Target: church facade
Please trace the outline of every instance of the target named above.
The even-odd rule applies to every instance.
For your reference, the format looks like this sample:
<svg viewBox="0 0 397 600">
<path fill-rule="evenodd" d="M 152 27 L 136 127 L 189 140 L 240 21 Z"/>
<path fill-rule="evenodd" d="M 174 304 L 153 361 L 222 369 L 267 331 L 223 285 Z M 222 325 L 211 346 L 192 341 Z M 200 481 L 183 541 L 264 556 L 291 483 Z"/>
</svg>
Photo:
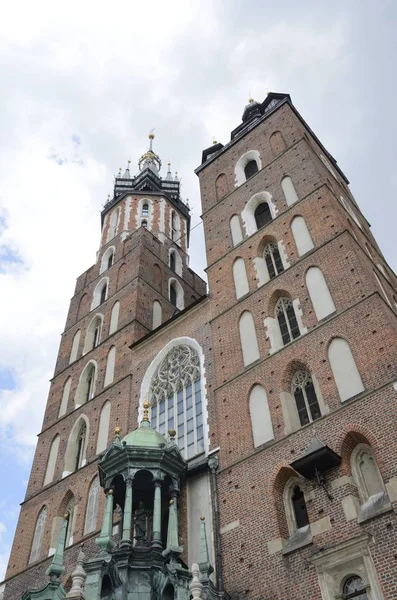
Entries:
<svg viewBox="0 0 397 600">
<path fill-rule="evenodd" d="M 204 598 L 263 600 L 337 599 L 390 600 L 397 598 L 397 521 L 397 445 L 395 439 L 397 409 L 397 282 L 349 189 L 347 177 L 298 112 L 288 94 L 270 93 L 262 104 L 251 100 L 227 144 L 216 143 L 202 152 L 202 163 L 196 170 L 200 183 L 209 293 L 203 280 L 189 268 L 189 207 L 181 198 L 178 176 L 160 176 L 161 161 L 153 149 L 153 134 L 136 176 L 128 169 L 116 177 L 113 196 L 103 208 L 101 241 L 95 264 L 78 278 L 65 325 L 31 473 L 2 590 L 4 600 L 66 598 L 149 600 Z"/>
</svg>

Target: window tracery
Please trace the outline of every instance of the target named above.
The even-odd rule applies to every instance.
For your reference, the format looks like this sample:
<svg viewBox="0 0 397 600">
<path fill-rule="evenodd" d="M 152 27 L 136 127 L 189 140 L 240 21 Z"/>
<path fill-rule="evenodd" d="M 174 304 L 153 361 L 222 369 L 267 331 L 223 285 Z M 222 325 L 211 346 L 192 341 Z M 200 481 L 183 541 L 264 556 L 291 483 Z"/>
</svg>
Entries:
<svg viewBox="0 0 397 600">
<path fill-rule="evenodd" d="M 280 298 L 276 306 L 275 312 L 279 325 L 283 343 L 284 345 L 297 338 L 300 336 L 300 332 L 292 301 L 288 298 Z"/>
<path fill-rule="evenodd" d="M 270 279 L 274 278 L 279 274 L 284 271 L 284 267 L 282 261 L 278 246 L 274 243 L 270 243 L 265 246 L 264 251 L 264 256 L 268 270 Z"/>
<path fill-rule="evenodd" d="M 358 575 L 353 575 L 348 578 L 345 582 L 343 586 L 343 600 L 349 600 L 354 598 L 357 600 L 368 600 L 368 596 L 364 587 L 362 579 Z"/>
<path fill-rule="evenodd" d="M 312 379 L 311 375 L 305 371 L 301 370 L 295 373 L 292 382 L 292 392 L 294 396 L 298 412 L 300 423 L 303 426 L 321 417 L 321 412 Z"/>
<path fill-rule="evenodd" d="M 42 544 L 44 535 L 44 531 L 47 515 L 47 507 L 43 507 L 38 517 L 36 524 L 32 546 L 29 562 L 30 563 L 34 562 L 40 559 L 41 555 Z"/>
<path fill-rule="evenodd" d="M 178 446 L 185 458 L 190 458 L 204 450 L 203 411 L 201 389 L 201 380 L 200 359 L 196 350 L 187 344 L 182 344 L 173 348 L 164 358 L 155 372 L 150 385 L 149 394 L 151 405 L 151 422 L 153 428 L 164 434 L 171 429 L 176 429 Z"/>
</svg>

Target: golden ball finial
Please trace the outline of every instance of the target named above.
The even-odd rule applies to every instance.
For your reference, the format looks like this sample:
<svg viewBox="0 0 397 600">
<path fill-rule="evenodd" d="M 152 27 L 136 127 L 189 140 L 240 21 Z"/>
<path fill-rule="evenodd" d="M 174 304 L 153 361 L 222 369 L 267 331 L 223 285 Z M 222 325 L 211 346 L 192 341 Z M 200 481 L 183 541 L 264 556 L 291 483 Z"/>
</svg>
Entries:
<svg viewBox="0 0 397 600">
<path fill-rule="evenodd" d="M 203 516 L 201 516 L 200 519 L 201 521 L 205 521 L 205 517 Z"/>
<path fill-rule="evenodd" d="M 121 430 L 120 427 L 115 427 L 115 430 L 114 431 L 116 435 L 119 435 Z"/>
<path fill-rule="evenodd" d="M 65 519 L 69 519 L 69 514 L 67 511 L 64 515 L 64 519 L 67 520 Z"/>
<path fill-rule="evenodd" d="M 114 492 L 113 489 L 109 489 L 108 493 L 109 495 L 113 495 Z"/>
<path fill-rule="evenodd" d="M 255 102 L 254 98 L 252 97 L 250 97 L 248 101 L 250 104 L 254 102 Z"/>
<path fill-rule="evenodd" d="M 169 434 L 171 438 L 175 438 L 176 432 L 176 430 L 175 429 L 171 429 L 168 431 L 168 435 Z"/>
<path fill-rule="evenodd" d="M 214 136 L 212 143 L 214 145 L 218 143 L 215 137 Z"/>
<path fill-rule="evenodd" d="M 146 394 L 143 404 L 144 413 L 143 416 L 143 421 L 149 421 L 148 415 L 148 411 L 150 406 L 147 395 Z"/>
<path fill-rule="evenodd" d="M 149 139 L 152 140 L 156 137 L 155 136 L 153 132 L 150 132 L 148 136 Z"/>
<path fill-rule="evenodd" d="M 173 505 L 174 504 L 174 500 L 172 498 L 169 502 L 169 505 Z"/>
</svg>

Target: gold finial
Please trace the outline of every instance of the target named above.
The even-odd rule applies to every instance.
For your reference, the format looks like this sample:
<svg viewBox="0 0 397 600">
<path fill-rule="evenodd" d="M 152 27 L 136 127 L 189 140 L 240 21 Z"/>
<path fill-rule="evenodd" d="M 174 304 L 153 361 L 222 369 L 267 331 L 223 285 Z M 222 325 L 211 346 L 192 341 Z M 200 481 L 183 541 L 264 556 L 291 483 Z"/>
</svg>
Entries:
<svg viewBox="0 0 397 600">
<path fill-rule="evenodd" d="M 130 159 L 127 161 L 128 165 L 131 164 L 131 160 Z"/>
<path fill-rule="evenodd" d="M 214 135 L 212 143 L 214 145 L 218 143 L 215 137 Z"/>
<path fill-rule="evenodd" d="M 168 430 L 168 433 L 171 439 L 174 439 L 176 434 L 176 430 L 175 429 L 172 429 Z"/>
<path fill-rule="evenodd" d="M 69 515 L 70 516 L 68 512 L 67 511 L 64 515 L 64 519 L 69 519 Z"/>
<path fill-rule="evenodd" d="M 168 171 L 170 171 L 171 165 L 171 161 L 168 161 L 167 166 L 168 164 Z"/>
<path fill-rule="evenodd" d="M 113 491 L 114 493 L 113 489 L 109 489 L 108 493 L 109 495 L 113 495 Z"/>
<path fill-rule="evenodd" d="M 143 405 L 144 410 L 143 421 L 149 421 L 148 414 L 148 410 L 150 405 L 148 399 L 147 394 L 146 396 Z"/>
<path fill-rule="evenodd" d="M 205 521 L 205 517 L 203 516 L 201 516 L 200 519 L 201 521 Z"/>
<path fill-rule="evenodd" d="M 169 505 L 173 505 L 174 504 L 174 500 L 172 498 L 169 502 Z"/>
<path fill-rule="evenodd" d="M 152 140 L 156 137 L 155 136 L 153 132 L 153 130 L 151 130 L 148 135 L 148 137 L 151 141 Z"/>
<path fill-rule="evenodd" d="M 254 98 L 252 97 L 250 97 L 248 101 L 250 104 L 254 102 L 255 102 Z"/>
<path fill-rule="evenodd" d="M 121 430 L 120 427 L 115 427 L 115 430 L 114 431 L 116 435 L 119 435 Z"/>
</svg>

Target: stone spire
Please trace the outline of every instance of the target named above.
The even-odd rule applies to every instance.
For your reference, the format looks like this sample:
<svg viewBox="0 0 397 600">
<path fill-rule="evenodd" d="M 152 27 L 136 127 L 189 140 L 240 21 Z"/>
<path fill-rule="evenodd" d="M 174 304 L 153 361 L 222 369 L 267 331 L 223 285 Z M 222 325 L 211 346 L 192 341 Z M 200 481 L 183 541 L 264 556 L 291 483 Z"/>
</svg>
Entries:
<svg viewBox="0 0 397 600">
<path fill-rule="evenodd" d="M 54 555 L 51 563 L 46 571 L 46 575 L 49 576 L 51 581 L 58 581 L 60 577 L 64 572 L 65 568 L 63 565 L 63 560 L 64 550 L 66 539 L 67 528 L 70 515 L 65 513 L 61 529 L 59 534 L 58 541 Z"/>
<path fill-rule="evenodd" d="M 193 563 L 191 567 L 192 576 L 193 576 L 189 586 L 190 591 L 194 600 L 200 600 L 202 597 L 203 584 L 200 582 L 199 575 L 199 567 L 197 563 Z"/>
<path fill-rule="evenodd" d="M 173 179 L 171 171 L 171 163 L 169 160 L 167 167 L 168 165 L 168 169 L 166 177 L 166 181 L 173 181 Z"/>
<path fill-rule="evenodd" d="M 100 548 L 102 552 L 106 553 L 110 553 L 115 545 L 113 538 L 112 532 L 113 526 L 113 489 L 108 489 L 103 520 L 100 536 L 96 538 L 95 542 Z"/>
<path fill-rule="evenodd" d="M 167 541 L 167 545 L 166 549 L 163 553 L 164 556 L 170 555 L 173 556 L 177 556 L 181 554 L 183 550 L 183 547 L 179 546 L 178 531 L 178 521 L 177 506 L 176 495 L 173 496 L 169 503 L 169 517 L 168 522 Z"/>
<path fill-rule="evenodd" d="M 131 178 L 130 171 L 130 166 L 131 160 L 128 160 L 127 165 L 127 167 L 124 173 L 123 178 L 124 179 L 129 179 Z"/>
<path fill-rule="evenodd" d="M 72 578 L 72 586 L 69 592 L 67 593 L 66 598 L 78 600 L 85 600 L 84 586 L 87 575 L 85 571 L 83 566 L 85 559 L 85 555 L 83 551 L 83 545 L 81 545 L 77 559 L 76 567 L 71 576 Z"/>
<path fill-rule="evenodd" d="M 213 568 L 210 562 L 208 548 L 207 536 L 206 532 L 205 517 L 201 517 L 200 530 L 200 546 L 199 565 L 200 571 L 203 575 L 203 579 L 208 580 L 209 576 L 213 571 Z"/>
</svg>

